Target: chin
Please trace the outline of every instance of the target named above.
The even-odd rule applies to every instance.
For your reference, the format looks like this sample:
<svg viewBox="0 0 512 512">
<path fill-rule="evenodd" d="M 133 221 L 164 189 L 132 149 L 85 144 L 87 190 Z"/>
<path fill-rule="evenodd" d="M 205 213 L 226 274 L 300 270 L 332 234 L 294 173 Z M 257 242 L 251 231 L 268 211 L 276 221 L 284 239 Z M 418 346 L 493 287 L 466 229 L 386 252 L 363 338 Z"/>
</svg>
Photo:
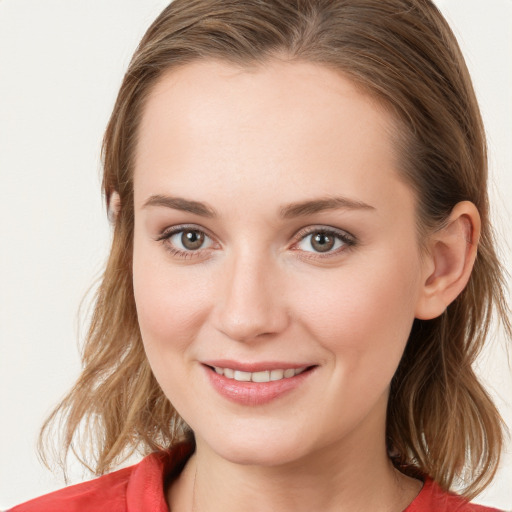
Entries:
<svg viewBox="0 0 512 512">
<path fill-rule="evenodd" d="M 232 463 L 241 465 L 269 467 L 285 465 L 296 461 L 298 455 L 297 451 L 286 447 L 270 445 L 268 442 L 263 444 L 239 446 L 226 446 L 217 451 L 218 455 Z"/>
<path fill-rule="evenodd" d="M 285 430 L 278 432 L 260 431 L 248 431 L 242 432 L 225 432 L 219 435 L 209 433 L 203 441 L 218 456 L 234 464 L 272 467 L 291 463 L 307 455 L 308 449 L 308 442 L 302 437 Z"/>
</svg>

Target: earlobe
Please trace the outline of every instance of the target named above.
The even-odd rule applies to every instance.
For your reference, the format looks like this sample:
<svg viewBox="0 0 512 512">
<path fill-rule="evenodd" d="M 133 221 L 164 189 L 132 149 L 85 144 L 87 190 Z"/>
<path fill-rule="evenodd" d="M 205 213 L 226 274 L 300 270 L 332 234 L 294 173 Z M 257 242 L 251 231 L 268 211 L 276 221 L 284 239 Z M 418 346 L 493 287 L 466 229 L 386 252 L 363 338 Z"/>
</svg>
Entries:
<svg viewBox="0 0 512 512">
<path fill-rule="evenodd" d="M 119 193 L 115 191 L 111 192 L 107 199 L 107 214 L 109 221 L 113 224 L 115 224 L 121 207 L 121 203 Z"/>
<path fill-rule="evenodd" d="M 476 257 L 481 225 L 479 213 L 475 205 L 467 200 L 457 204 L 453 209 L 447 221 L 442 228 L 432 234 L 428 243 L 429 249 L 422 286 L 416 309 L 416 319 L 432 319 L 441 315 L 447 307 L 462 291 L 468 282 Z"/>
</svg>

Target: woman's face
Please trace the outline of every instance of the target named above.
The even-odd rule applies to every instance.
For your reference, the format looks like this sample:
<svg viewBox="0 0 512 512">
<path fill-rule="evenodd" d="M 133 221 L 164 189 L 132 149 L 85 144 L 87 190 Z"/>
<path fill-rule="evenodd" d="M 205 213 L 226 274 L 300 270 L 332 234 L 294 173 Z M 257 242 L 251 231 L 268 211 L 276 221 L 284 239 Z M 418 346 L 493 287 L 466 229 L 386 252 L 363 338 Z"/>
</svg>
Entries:
<svg viewBox="0 0 512 512">
<path fill-rule="evenodd" d="M 141 122 L 134 174 L 135 216 L 133 271 L 135 297 L 142 336 L 151 367 L 165 394 L 195 433 L 198 444 L 233 462 L 273 465 L 290 462 L 324 450 L 384 446 L 385 416 L 389 385 L 407 341 L 425 277 L 417 239 L 414 194 L 399 178 L 397 160 L 391 139 L 392 121 L 386 112 L 339 74 L 315 64 L 271 62 L 258 69 L 242 70 L 220 62 L 202 60 L 166 74 L 150 94 Z"/>
</svg>

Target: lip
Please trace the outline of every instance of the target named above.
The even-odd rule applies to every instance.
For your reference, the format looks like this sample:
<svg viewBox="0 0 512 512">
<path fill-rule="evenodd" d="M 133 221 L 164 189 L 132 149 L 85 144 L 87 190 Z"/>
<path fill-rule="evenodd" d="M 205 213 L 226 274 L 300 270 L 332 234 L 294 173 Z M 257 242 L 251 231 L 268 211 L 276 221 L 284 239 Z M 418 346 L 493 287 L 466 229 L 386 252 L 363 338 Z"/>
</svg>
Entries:
<svg viewBox="0 0 512 512">
<path fill-rule="evenodd" d="M 217 360 L 212 360 L 202 361 L 202 364 L 208 366 L 213 367 L 228 368 L 241 371 L 250 372 L 268 371 L 275 369 L 284 369 L 282 370 L 314 366 L 313 364 L 301 362 L 294 363 L 278 361 L 246 362 L 240 362 L 232 360 L 222 359 Z"/>
<path fill-rule="evenodd" d="M 254 406 L 266 404 L 283 396 L 291 392 L 301 386 L 309 377 L 317 366 L 304 364 L 296 364 L 277 362 L 244 363 L 222 360 L 216 360 L 203 363 L 203 367 L 212 386 L 220 395 L 230 401 L 241 405 L 250 406 Z M 235 369 L 240 371 L 253 372 L 264 371 L 274 369 L 285 369 L 296 368 L 307 366 L 305 371 L 292 377 L 284 378 L 280 380 L 260 383 L 256 382 L 242 382 L 231 379 L 217 373 L 213 370 L 212 366 Z"/>
</svg>

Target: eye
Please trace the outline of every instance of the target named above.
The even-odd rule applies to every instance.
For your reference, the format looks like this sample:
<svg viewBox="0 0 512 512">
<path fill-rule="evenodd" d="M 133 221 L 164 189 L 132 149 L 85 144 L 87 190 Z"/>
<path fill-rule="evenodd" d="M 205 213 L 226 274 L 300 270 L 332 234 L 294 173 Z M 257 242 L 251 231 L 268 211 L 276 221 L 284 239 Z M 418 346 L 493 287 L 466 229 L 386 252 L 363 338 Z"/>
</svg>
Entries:
<svg viewBox="0 0 512 512">
<path fill-rule="evenodd" d="M 301 237 L 300 241 L 296 244 L 296 248 L 302 251 L 321 254 L 326 253 L 330 254 L 339 252 L 348 246 L 352 246 L 356 243 L 354 237 L 345 232 L 331 229 L 323 228 L 310 229 L 304 230 L 297 236 Z"/>
<path fill-rule="evenodd" d="M 180 231 L 174 234 L 168 238 L 169 242 L 176 246 L 181 250 L 190 250 L 192 251 L 200 249 L 204 245 L 208 243 L 209 239 L 202 231 L 196 230 L 187 229 L 187 230 Z"/>
<path fill-rule="evenodd" d="M 157 241 L 162 241 L 170 252 L 174 255 L 186 257 L 191 257 L 194 252 L 199 252 L 202 250 L 210 248 L 214 243 L 212 239 L 203 231 L 194 227 L 176 226 L 163 232 L 161 236 L 157 238 Z"/>
</svg>

